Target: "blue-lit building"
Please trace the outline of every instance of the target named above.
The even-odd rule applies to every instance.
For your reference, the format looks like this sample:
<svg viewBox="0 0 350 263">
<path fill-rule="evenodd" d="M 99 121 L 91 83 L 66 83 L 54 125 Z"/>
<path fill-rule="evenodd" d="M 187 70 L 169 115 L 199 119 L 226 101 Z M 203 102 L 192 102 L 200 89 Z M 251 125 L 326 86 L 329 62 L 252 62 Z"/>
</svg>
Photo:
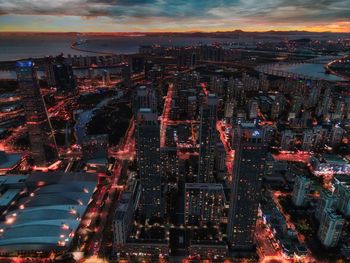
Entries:
<svg viewBox="0 0 350 263">
<path fill-rule="evenodd" d="M 30 59 L 16 62 L 17 76 L 19 87 L 19 91 L 24 109 L 28 131 L 31 150 L 31 156 L 36 166 L 45 166 L 57 160 L 58 156 L 55 139 L 47 112 L 45 103 L 40 91 L 40 89 L 34 64 Z"/>
</svg>

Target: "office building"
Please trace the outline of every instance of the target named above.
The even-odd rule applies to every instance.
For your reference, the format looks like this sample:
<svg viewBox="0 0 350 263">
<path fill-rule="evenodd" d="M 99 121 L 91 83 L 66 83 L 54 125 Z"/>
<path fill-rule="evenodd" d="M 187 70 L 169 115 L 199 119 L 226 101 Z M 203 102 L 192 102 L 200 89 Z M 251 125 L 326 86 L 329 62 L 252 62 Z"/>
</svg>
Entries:
<svg viewBox="0 0 350 263">
<path fill-rule="evenodd" d="M 263 130 L 253 123 L 243 123 L 238 125 L 234 133 L 233 144 L 233 148 L 235 151 L 235 155 L 233 167 L 233 180 L 232 184 L 228 227 L 227 232 L 228 238 L 231 248 L 236 251 L 252 251 L 254 248 L 254 234 L 261 189 L 261 182 L 264 172 L 265 160 L 266 162 L 267 149 Z"/>
<path fill-rule="evenodd" d="M 162 202 L 161 175 L 160 166 L 161 162 L 160 157 L 160 130 L 157 115 L 149 108 L 141 108 L 138 113 L 137 118 L 136 134 L 137 156 L 138 171 L 139 171 L 141 187 L 140 208 L 141 214 L 150 219 L 153 216 L 160 216 L 162 212 Z"/>
<path fill-rule="evenodd" d="M 58 156 L 55 139 L 47 113 L 45 103 L 41 94 L 33 61 L 27 60 L 29 61 L 19 61 L 16 63 L 18 83 L 19 83 L 19 90 L 22 102 L 25 112 L 26 122 L 28 129 L 29 138 L 31 149 L 31 157 L 33 158 L 35 166 L 45 166 L 57 160 Z"/>
</svg>

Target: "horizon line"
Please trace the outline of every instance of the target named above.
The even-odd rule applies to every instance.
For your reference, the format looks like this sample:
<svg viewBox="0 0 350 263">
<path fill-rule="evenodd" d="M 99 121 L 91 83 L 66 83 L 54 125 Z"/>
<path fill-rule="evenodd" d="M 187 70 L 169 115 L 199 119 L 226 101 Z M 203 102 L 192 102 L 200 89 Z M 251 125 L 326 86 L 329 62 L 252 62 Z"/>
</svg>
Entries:
<svg viewBox="0 0 350 263">
<path fill-rule="evenodd" d="M 319 31 L 297 30 L 262 30 L 252 31 L 248 30 L 234 29 L 235 30 L 213 31 L 203 31 L 199 30 L 191 31 L 1 31 L 0 29 L 0 34 L 5 33 L 27 33 L 57 34 L 115 34 L 190 34 L 201 33 L 205 34 L 216 33 L 292 33 L 290 32 L 306 33 L 323 34 L 321 33 L 334 34 L 350 34 L 350 32 L 344 31 Z"/>
</svg>

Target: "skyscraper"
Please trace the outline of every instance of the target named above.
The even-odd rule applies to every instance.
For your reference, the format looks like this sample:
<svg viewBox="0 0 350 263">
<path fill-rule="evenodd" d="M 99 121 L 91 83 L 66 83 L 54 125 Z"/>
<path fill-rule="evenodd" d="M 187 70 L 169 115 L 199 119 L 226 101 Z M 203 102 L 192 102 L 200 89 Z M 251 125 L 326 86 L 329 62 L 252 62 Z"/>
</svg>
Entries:
<svg viewBox="0 0 350 263">
<path fill-rule="evenodd" d="M 76 87 L 76 83 L 72 68 L 72 66 L 62 61 L 60 62 L 58 64 L 58 62 L 53 65 L 53 69 L 55 78 L 56 87 L 58 92 L 62 93 L 75 91 Z"/>
<path fill-rule="evenodd" d="M 45 103 L 41 94 L 33 61 L 27 60 L 29 61 L 19 61 L 16 63 L 18 83 L 19 83 L 21 100 L 25 111 L 26 123 L 28 128 L 29 138 L 31 149 L 31 154 L 36 166 L 45 166 L 56 160 L 58 156 L 55 139 L 47 113 Z"/>
<path fill-rule="evenodd" d="M 233 180 L 231 194 L 229 217 L 229 222 L 227 230 L 228 237 L 232 250 L 239 251 L 250 251 L 254 249 L 254 233 L 258 210 L 258 203 L 260 198 L 261 182 L 264 171 L 264 165 L 266 157 L 266 145 L 263 130 L 252 123 L 243 123 L 238 125 L 234 133 L 233 143 L 235 154 L 233 173 Z"/>
<path fill-rule="evenodd" d="M 215 151 L 217 139 L 216 125 L 217 113 L 217 98 L 215 94 L 210 94 L 206 97 L 205 97 L 200 110 L 200 126 L 199 137 L 200 141 L 199 156 L 198 183 L 206 183 L 213 182 L 214 178 L 213 172 L 215 160 Z"/>
<path fill-rule="evenodd" d="M 311 180 L 305 177 L 299 176 L 298 175 L 295 179 L 292 196 L 292 200 L 295 206 L 300 206 L 304 205 L 306 196 L 309 192 L 311 184 Z"/>
<path fill-rule="evenodd" d="M 62 54 L 54 58 L 52 57 L 47 57 L 45 60 L 45 65 L 47 81 L 49 86 L 56 86 L 57 91 L 60 93 L 73 92 L 76 88 L 76 81 L 73 72 L 72 67 L 65 59 Z"/>
<path fill-rule="evenodd" d="M 337 199 L 335 195 L 334 195 L 330 192 L 326 190 L 323 190 L 321 193 L 320 198 L 317 204 L 317 206 L 315 210 L 315 217 L 317 220 L 321 220 L 324 213 L 327 209 L 330 209 L 334 207 L 336 203 Z"/>
<path fill-rule="evenodd" d="M 343 226 L 345 222 L 344 218 L 330 209 L 326 209 L 321 219 L 320 225 L 318 231 L 318 236 L 322 244 L 326 247 L 332 247 L 336 246 L 338 242 L 341 235 Z"/>
<path fill-rule="evenodd" d="M 338 182 L 335 186 L 335 195 L 336 195 L 338 199 L 337 206 L 340 212 L 345 216 L 349 216 L 350 214 L 350 187 L 349 183 L 342 182 Z"/>
<path fill-rule="evenodd" d="M 140 208 L 141 214 L 150 219 L 153 216 L 160 216 L 162 213 L 162 202 L 161 181 L 160 162 L 161 164 L 160 155 L 160 129 L 156 114 L 149 108 L 141 108 L 138 113 L 136 130 L 137 152 L 137 160 L 141 186 Z"/>
<path fill-rule="evenodd" d="M 154 89 L 151 88 L 146 86 L 141 86 L 137 87 L 135 92 L 133 105 L 133 109 L 136 119 L 139 109 L 144 108 L 150 108 L 154 114 L 155 113 L 157 112 L 157 102 L 156 95 Z"/>
</svg>

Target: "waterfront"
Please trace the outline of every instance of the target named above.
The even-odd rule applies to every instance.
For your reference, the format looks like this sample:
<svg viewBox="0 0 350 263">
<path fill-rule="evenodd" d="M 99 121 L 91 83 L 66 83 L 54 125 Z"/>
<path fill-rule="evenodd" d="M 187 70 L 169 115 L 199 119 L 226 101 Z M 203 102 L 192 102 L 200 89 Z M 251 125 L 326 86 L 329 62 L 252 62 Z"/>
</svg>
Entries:
<svg viewBox="0 0 350 263">
<path fill-rule="evenodd" d="M 325 73 L 325 69 L 323 64 L 304 63 L 300 63 L 302 64 L 293 64 L 283 65 L 280 67 L 276 67 L 276 70 L 283 70 L 291 73 L 307 75 L 308 76 L 312 76 L 312 77 L 326 80 L 331 81 L 343 81 L 343 79 L 335 75 Z"/>
<path fill-rule="evenodd" d="M 0 61 L 16 60 L 28 58 L 36 58 L 48 56 L 53 56 L 61 54 L 68 55 L 80 55 L 84 56 L 93 55 L 91 51 L 94 51 L 96 55 L 106 55 L 106 53 L 121 54 L 126 54 L 137 53 L 140 45 L 158 45 L 169 46 L 173 45 L 178 46 L 202 44 L 211 44 L 217 42 L 224 42 L 229 40 L 226 38 L 189 37 L 138 36 L 90 36 L 86 39 L 78 46 L 79 50 L 71 48 L 71 45 L 78 40 L 78 36 L 73 34 L 63 35 L 44 35 L 10 35 L 8 36 L 0 35 Z M 14 71 L 0 71 L 0 79 L 16 79 L 16 75 Z M 76 76 L 87 76 L 87 70 L 75 70 Z M 43 74 L 39 71 L 37 71 L 40 78 Z M 82 50 L 89 50 L 90 52 L 83 52 Z M 110 69 L 112 73 L 116 69 Z"/>
<path fill-rule="evenodd" d="M 310 78 L 311 79 L 317 79 L 329 81 L 346 81 L 343 78 L 330 73 L 326 73 L 325 66 L 328 63 L 322 64 L 324 63 L 275 63 L 273 64 L 261 65 L 256 68 L 259 71 L 268 74 L 279 76 L 284 76 L 291 75 L 306 79 Z"/>
<path fill-rule="evenodd" d="M 202 44 L 223 43 L 236 40 L 231 38 L 192 37 L 180 36 L 175 37 L 165 36 L 89 36 L 85 40 L 84 36 L 80 36 L 72 34 L 62 35 L 22 35 L 8 36 L 0 35 L 0 50 L 5 51 L 0 53 L 0 61 L 21 59 L 31 57 L 42 57 L 52 55 L 58 55 L 62 53 L 65 55 L 84 55 L 82 56 L 92 55 L 91 52 L 96 52 L 95 55 L 106 55 L 106 53 L 115 54 L 124 54 L 137 53 L 139 46 L 144 45 L 180 46 Z M 315 79 L 322 79 L 330 81 L 342 81 L 342 78 L 332 74 L 326 74 L 324 67 L 326 64 L 312 63 L 288 64 L 279 64 L 269 65 L 269 70 L 281 71 L 301 75 L 308 76 Z M 14 71 L 0 71 L 0 79 L 16 79 L 16 75 Z M 75 75 L 80 76 L 86 76 L 88 73 L 86 69 L 74 71 Z M 82 40 L 77 47 L 79 50 L 71 48 L 71 45 L 79 40 Z M 43 74 L 40 70 L 38 74 L 40 78 Z M 110 69 L 111 73 L 116 69 Z M 87 50 L 90 52 L 85 52 L 81 50 Z M 253 42 L 253 39 L 248 40 Z"/>
<path fill-rule="evenodd" d="M 44 35 L 0 35 L 0 61 L 15 60 L 32 57 L 33 58 L 58 55 L 62 53 L 65 55 L 89 55 L 89 53 L 70 48 L 72 44 L 81 38 L 76 35 L 71 34 L 63 35 Z M 85 41 L 82 41 L 78 48 L 84 50 L 94 51 L 98 54 L 101 52 L 106 53 L 125 54 L 136 53 L 140 45 L 158 45 L 169 46 L 174 45 L 179 46 L 201 44 L 210 44 L 216 42 L 226 42 L 230 40 L 226 38 L 196 37 L 192 37 L 180 36 L 176 37 L 164 36 L 88 36 L 87 38 L 81 37 Z"/>
<path fill-rule="evenodd" d="M 73 42 L 76 41 L 76 36 L 72 35 L 27 35 L 0 35 L 0 61 L 16 60 L 21 59 L 42 57 L 52 55 L 52 56 L 62 54 L 70 54 L 74 55 L 87 54 L 85 53 L 74 50 L 70 47 Z"/>
<path fill-rule="evenodd" d="M 76 119 L 75 130 L 77 141 L 80 145 L 85 140 L 87 135 L 86 130 L 86 126 L 89 122 L 93 116 L 95 111 L 101 108 L 106 105 L 111 101 L 114 99 L 119 99 L 121 94 L 119 95 L 107 98 L 98 103 L 94 108 L 78 113 Z"/>
</svg>

